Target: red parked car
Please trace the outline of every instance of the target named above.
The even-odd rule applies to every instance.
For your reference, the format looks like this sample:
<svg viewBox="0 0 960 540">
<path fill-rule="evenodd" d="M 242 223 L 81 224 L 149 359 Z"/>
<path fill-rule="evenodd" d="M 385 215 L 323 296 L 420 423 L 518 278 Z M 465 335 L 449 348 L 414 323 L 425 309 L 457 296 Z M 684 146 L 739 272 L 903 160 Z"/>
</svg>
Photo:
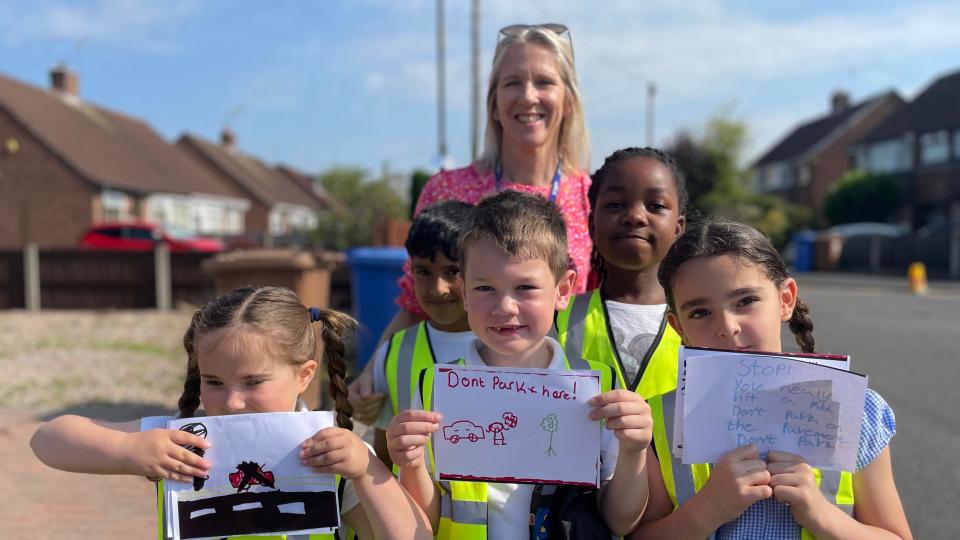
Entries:
<svg viewBox="0 0 960 540">
<path fill-rule="evenodd" d="M 159 241 L 166 242 L 171 252 L 178 253 L 188 252 L 215 253 L 225 251 L 226 247 L 221 240 L 214 238 L 200 237 L 170 229 L 164 229 L 158 225 L 144 222 L 105 223 L 93 226 L 81 238 L 80 244 L 82 248 L 91 249 L 121 251 L 152 251 Z"/>
</svg>

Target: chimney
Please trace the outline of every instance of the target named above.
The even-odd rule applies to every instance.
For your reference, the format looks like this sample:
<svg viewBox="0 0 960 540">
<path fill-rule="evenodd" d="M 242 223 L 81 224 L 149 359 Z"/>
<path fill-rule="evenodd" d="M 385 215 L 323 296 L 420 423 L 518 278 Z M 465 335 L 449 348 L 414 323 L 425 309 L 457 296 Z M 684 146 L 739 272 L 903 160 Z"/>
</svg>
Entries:
<svg viewBox="0 0 960 540">
<path fill-rule="evenodd" d="M 78 96 L 79 90 L 79 79 L 76 73 L 70 70 L 62 62 L 50 71 L 51 82 L 51 86 L 53 90 L 69 95 Z"/>
<path fill-rule="evenodd" d="M 230 150 L 234 149 L 235 145 L 236 137 L 233 131 L 228 127 L 224 127 L 221 131 L 221 146 L 226 149 Z"/>
<path fill-rule="evenodd" d="M 838 114 L 850 107 L 850 96 L 845 91 L 837 90 L 831 95 L 831 114 Z"/>
</svg>

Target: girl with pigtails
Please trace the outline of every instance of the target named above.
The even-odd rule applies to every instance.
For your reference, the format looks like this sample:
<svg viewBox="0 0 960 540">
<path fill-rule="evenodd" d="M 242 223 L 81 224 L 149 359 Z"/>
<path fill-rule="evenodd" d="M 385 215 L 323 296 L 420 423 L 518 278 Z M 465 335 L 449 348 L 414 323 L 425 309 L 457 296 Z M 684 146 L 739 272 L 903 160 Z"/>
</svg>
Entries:
<svg viewBox="0 0 960 540">
<path fill-rule="evenodd" d="M 352 408 L 348 402 L 343 355 L 345 334 L 356 322 L 338 312 L 305 307 L 291 290 L 277 287 L 248 287 L 229 291 L 195 312 L 183 340 L 187 356 L 187 374 L 179 404 L 179 419 L 199 416 L 298 411 L 307 410 L 300 397 L 314 377 L 319 364 L 317 350 L 323 349 L 336 408 L 337 427 L 322 429 L 301 444 L 300 460 L 319 473 L 339 475 L 344 483 L 341 510 L 343 521 L 361 538 L 431 538 L 428 521 L 367 444 L 352 432 Z M 51 467 L 72 472 L 139 475 L 158 480 L 192 481 L 206 476 L 211 464 L 185 447 L 205 449 L 210 445 L 203 437 L 183 431 L 163 429 L 170 417 L 149 417 L 125 423 L 109 423 L 68 414 L 42 424 L 30 442 L 37 457 Z"/>
<path fill-rule="evenodd" d="M 631 539 L 745 539 L 794 540 L 855 538 L 862 539 L 912 539 L 894 480 L 889 444 L 897 429 L 892 409 L 880 395 L 868 388 L 865 398 L 856 467 L 854 471 L 831 471 L 812 468 L 800 455 L 772 450 L 762 455 L 754 444 L 729 450 L 716 464 L 686 464 L 671 454 L 676 398 L 674 391 L 648 400 L 654 421 L 654 442 L 648 456 L 649 503 Z M 781 326 L 786 321 L 803 353 L 814 353 L 813 324 L 807 305 L 799 299 L 797 282 L 790 277 L 779 254 L 767 237 L 747 224 L 713 219 L 690 226 L 673 244 L 659 265 L 658 276 L 668 304 L 667 319 L 686 345 L 705 348 L 782 353 Z"/>
</svg>

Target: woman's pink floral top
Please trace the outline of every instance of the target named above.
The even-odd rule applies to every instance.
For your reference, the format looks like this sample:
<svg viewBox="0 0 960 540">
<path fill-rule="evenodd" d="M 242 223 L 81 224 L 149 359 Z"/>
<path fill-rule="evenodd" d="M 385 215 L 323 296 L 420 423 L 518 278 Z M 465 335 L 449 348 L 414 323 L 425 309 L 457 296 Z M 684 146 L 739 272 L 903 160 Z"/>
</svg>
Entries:
<svg viewBox="0 0 960 540">
<path fill-rule="evenodd" d="M 588 231 L 589 201 L 587 195 L 591 180 L 587 173 L 581 171 L 563 177 L 556 201 L 563 212 L 567 227 L 569 254 L 577 272 L 576 294 L 585 292 L 589 271 L 592 246 Z M 415 215 L 432 203 L 445 200 L 458 200 L 474 204 L 485 197 L 495 193 L 495 177 L 492 171 L 479 173 L 473 164 L 463 168 L 439 172 L 426 183 L 416 204 Z M 402 309 L 425 316 L 415 297 L 409 260 L 405 267 L 405 274 L 400 280 L 401 293 L 396 302 Z M 535 186 L 505 182 L 502 188 L 537 194 L 547 198 L 550 192 L 550 185 Z"/>
</svg>

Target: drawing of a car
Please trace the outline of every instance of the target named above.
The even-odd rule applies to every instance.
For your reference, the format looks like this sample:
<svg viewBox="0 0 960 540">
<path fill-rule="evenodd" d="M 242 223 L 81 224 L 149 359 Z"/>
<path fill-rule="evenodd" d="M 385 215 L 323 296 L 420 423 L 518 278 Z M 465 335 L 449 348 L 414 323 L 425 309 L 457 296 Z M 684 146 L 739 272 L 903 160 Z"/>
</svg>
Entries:
<svg viewBox="0 0 960 540">
<path fill-rule="evenodd" d="M 462 439 L 468 439 L 471 443 L 485 438 L 483 428 L 467 420 L 461 420 L 443 427 L 443 433 L 444 439 L 449 441 L 454 444 L 458 443 Z"/>
</svg>

